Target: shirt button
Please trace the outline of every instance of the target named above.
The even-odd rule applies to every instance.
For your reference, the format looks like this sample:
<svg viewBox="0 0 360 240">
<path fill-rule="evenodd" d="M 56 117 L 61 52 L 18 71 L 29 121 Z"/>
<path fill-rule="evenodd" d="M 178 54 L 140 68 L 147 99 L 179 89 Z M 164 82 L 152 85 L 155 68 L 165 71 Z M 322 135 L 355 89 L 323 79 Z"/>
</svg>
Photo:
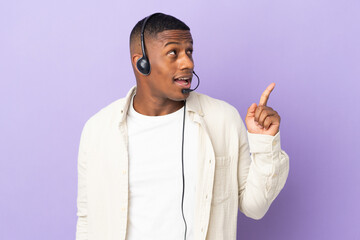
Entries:
<svg viewBox="0 0 360 240">
<path fill-rule="evenodd" d="M 126 175 L 127 171 L 125 170 L 123 170 L 122 174 L 123 172 L 123 175 Z"/>
<path fill-rule="evenodd" d="M 209 164 L 211 164 L 211 158 L 209 161 Z"/>
<path fill-rule="evenodd" d="M 277 141 L 273 141 L 273 145 L 272 143 L 273 146 L 274 148 L 277 143 Z"/>
<path fill-rule="evenodd" d="M 126 210 L 125 206 L 124 208 L 123 206 L 121 210 L 124 212 Z"/>
<path fill-rule="evenodd" d="M 206 193 L 206 198 L 207 200 L 208 196 Z"/>
<path fill-rule="evenodd" d="M 201 232 L 203 232 L 203 228 L 201 228 Z"/>
</svg>

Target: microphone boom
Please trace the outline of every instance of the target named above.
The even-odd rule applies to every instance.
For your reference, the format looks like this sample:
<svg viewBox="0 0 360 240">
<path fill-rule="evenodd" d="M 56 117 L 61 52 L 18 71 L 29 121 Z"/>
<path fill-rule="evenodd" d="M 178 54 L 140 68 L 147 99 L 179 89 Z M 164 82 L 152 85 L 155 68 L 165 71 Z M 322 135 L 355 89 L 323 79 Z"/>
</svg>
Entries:
<svg viewBox="0 0 360 240">
<path fill-rule="evenodd" d="M 193 74 L 197 77 L 198 81 L 198 82 L 197 86 L 193 89 L 183 89 L 181 90 L 183 94 L 189 93 L 197 89 L 200 83 L 200 80 L 197 74 L 193 71 Z"/>
</svg>

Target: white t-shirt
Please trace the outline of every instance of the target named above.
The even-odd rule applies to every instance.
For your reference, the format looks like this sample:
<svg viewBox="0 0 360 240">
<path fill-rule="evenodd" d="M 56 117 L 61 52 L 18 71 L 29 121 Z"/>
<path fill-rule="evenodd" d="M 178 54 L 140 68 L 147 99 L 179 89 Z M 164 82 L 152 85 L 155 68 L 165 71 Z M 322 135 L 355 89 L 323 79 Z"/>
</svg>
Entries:
<svg viewBox="0 0 360 240">
<path fill-rule="evenodd" d="M 147 240 L 184 240 L 185 226 L 182 216 L 181 206 L 183 186 L 182 185 L 182 162 L 181 158 L 182 142 L 183 115 L 184 107 L 173 113 L 162 116 L 149 116 L 143 115 L 135 111 L 133 107 L 133 100 L 132 98 L 127 118 L 129 146 L 129 215 L 127 235 L 127 239 L 132 240 L 146 239 Z M 185 121 L 184 156 L 184 170 L 185 182 L 184 205 L 184 214 L 187 225 L 187 240 L 193 239 L 194 235 L 193 227 L 196 185 L 198 141 L 198 135 L 199 129 L 197 124 L 193 122 L 187 117 Z"/>
</svg>

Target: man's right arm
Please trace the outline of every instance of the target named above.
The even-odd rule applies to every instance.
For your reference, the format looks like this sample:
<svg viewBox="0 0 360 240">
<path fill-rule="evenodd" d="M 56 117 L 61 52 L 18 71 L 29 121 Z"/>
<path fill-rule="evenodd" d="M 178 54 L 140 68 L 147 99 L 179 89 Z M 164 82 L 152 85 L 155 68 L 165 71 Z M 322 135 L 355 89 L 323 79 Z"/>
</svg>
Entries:
<svg viewBox="0 0 360 240">
<path fill-rule="evenodd" d="M 80 140 L 78 156 L 78 184 L 77 207 L 77 217 L 78 215 L 76 230 L 76 240 L 88 240 L 88 236 L 87 201 L 87 178 L 86 169 L 88 149 L 88 122 L 86 122 L 83 128 Z"/>
</svg>

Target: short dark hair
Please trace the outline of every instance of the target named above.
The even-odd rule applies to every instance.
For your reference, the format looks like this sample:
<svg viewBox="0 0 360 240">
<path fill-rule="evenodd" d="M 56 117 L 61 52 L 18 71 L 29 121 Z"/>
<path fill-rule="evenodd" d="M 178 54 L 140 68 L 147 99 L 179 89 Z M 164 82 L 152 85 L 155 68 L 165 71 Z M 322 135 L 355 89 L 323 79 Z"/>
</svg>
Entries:
<svg viewBox="0 0 360 240">
<path fill-rule="evenodd" d="M 145 28 L 144 35 L 148 36 L 155 37 L 157 33 L 167 30 L 190 30 L 190 29 L 185 23 L 178 19 L 172 16 L 161 13 L 155 13 L 147 22 Z M 130 45 L 133 41 L 137 40 L 140 40 L 141 30 L 144 21 L 145 21 L 146 17 L 145 17 L 136 24 L 132 30 L 130 36 Z"/>
</svg>

